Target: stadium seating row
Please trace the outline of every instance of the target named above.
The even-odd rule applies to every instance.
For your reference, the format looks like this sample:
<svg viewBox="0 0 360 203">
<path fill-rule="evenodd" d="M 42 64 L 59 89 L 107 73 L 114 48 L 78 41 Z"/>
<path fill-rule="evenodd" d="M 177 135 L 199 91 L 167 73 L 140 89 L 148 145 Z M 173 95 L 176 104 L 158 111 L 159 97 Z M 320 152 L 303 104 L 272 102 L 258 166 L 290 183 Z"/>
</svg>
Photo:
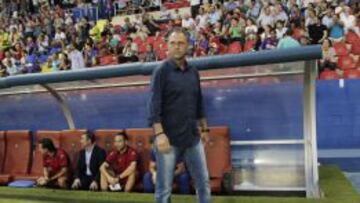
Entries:
<svg viewBox="0 0 360 203">
<path fill-rule="evenodd" d="M 26 130 L 18 130 L 16 131 L 0 131 L 0 185 L 5 185 L 14 180 L 35 180 L 43 174 L 42 158 L 37 146 L 33 151 L 32 146 L 33 141 L 31 132 Z M 210 142 L 205 148 L 210 177 L 210 183 L 213 192 L 217 193 L 222 192 L 223 186 L 223 178 L 226 172 L 231 170 L 229 129 L 226 127 L 212 127 L 210 133 Z M 34 138 L 35 142 L 44 138 L 51 138 L 56 146 L 65 150 L 69 155 L 73 169 L 75 168 L 79 149 L 80 151 L 80 137 L 86 130 L 81 129 L 79 130 L 47 131 L 37 131 Z M 140 155 L 139 166 L 139 171 L 142 175 L 147 170 L 150 157 L 150 152 L 151 148 L 150 139 L 153 133 L 152 129 L 148 128 L 126 129 L 125 131 L 129 137 L 129 145 L 136 149 Z M 113 143 L 113 135 L 124 130 L 118 129 L 103 129 L 95 131 L 97 144 L 103 148 L 108 152 L 112 149 Z M 136 188 L 142 188 L 140 182 Z"/>
</svg>

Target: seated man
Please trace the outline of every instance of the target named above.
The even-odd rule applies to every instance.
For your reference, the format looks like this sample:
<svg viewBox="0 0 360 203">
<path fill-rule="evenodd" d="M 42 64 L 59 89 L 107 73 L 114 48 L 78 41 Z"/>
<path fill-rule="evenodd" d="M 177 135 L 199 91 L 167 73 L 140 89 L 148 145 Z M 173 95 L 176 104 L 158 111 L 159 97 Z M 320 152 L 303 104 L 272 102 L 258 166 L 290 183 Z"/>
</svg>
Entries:
<svg viewBox="0 0 360 203">
<path fill-rule="evenodd" d="M 186 170 L 185 165 L 181 158 L 177 156 L 176 164 L 176 168 L 174 174 L 175 181 L 176 181 L 179 188 L 179 192 L 182 194 L 189 194 L 190 192 L 190 177 Z M 157 175 L 156 168 L 156 158 L 155 151 L 153 148 L 151 151 L 151 159 L 149 163 L 149 172 L 145 173 L 144 177 L 143 178 L 144 192 L 149 193 L 150 193 L 154 192 L 156 181 L 156 173 Z M 153 144 L 153 139 L 151 139 L 151 143 Z"/>
<path fill-rule="evenodd" d="M 106 192 L 109 188 L 112 190 L 121 190 L 123 187 L 125 192 L 131 192 L 135 184 L 137 167 L 137 154 L 135 150 L 128 146 L 128 139 L 127 135 L 123 133 L 120 133 L 114 136 L 114 148 L 107 156 L 105 161 L 102 165 L 100 169 L 101 173 L 101 190 Z"/>
<path fill-rule="evenodd" d="M 70 176 L 70 170 L 69 166 L 70 166 L 69 158 L 67 154 L 64 150 L 60 149 L 56 149 L 51 139 L 45 138 L 41 140 L 40 139 L 39 144 L 40 150 L 43 155 L 44 176 L 39 178 L 37 181 L 37 186 L 54 187 L 59 187 L 63 189 L 67 188 L 67 184 Z"/>
<path fill-rule="evenodd" d="M 79 153 L 79 158 L 77 163 L 77 167 L 75 170 L 75 179 L 72 185 L 72 189 L 92 190 L 95 191 L 100 188 L 100 167 L 105 160 L 106 154 L 105 150 L 99 147 L 95 143 L 95 136 L 92 132 L 88 131 L 88 132 L 82 135 L 80 141 L 83 148 Z"/>
</svg>

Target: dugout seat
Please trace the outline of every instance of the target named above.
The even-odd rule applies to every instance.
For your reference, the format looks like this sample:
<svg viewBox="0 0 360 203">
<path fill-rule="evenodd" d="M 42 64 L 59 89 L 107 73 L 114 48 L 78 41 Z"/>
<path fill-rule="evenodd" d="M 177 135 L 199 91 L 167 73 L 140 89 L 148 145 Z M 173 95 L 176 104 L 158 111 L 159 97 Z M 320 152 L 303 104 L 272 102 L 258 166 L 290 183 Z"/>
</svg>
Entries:
<svg viewBox="0 0 360 203">
<path fill-rule="evenodd" d="M 60 148 L 66 151 L 69 157 L 71 165 L 71 170 L 74 170 L 76 167 L 80 149 L 81 151 L 81 143 L 80 145 L 81 135 L 82 135 L 87 132 L 85 131 L 87 130 L 81 129 L 77 130 L 65 130 L 61 131 L 60 140 Z"/>
<path fill-rule="evenodd" d="M 325 69 L 322 73 L 321 71 L 320 78 L 322 80 L 336 80 L 340 78 L 338 74 L 337 75 L 336 71 L 328 70 L 330 69 Z"/>
<path fill-rule="evenodd" d="M 148 170 L 149 163 L 151 154 L 151 146 L 150 139 L 153 135 L 153 129 L 151 128 L 135 128 L 131 129 L 126 129 L 125 131 L 128 136 L 129 140 L 129 145 L 134 148 L 137 152 L 139 157 L 138 165 L 138 170 L 139 174 L 137 182 L 139 182 L 138 183 L 135 188 L 136 191 L 143 191 L 142 179 L 144 175 Z"/>
<path fill-rule="evenodd" d="M 241 52 L 242 50 L 241 43 L 237 41 L 234 42 L 229 45 L 228 52 L 228 54 L 236 54 Z"/>
<path fill-rule="evenodd" d="M 5 185 L 10 182 L 14 180 L 18 179 L 17 176 L 23 176 L 28 174 L 30 166 L 31 160 L 31 135 L 30 131 L 24 130 L 18 130 L 14 131 L 6 131 L 6 148 L 4 165 L 3 172 L 0 176 L 0 185 Z"/>
<path fill-rule="evenodd" d="M 148 169 L 148 168 L 150 157 L 151 148 L 150 139 L 153 134 L 153 129 L 149 128 L 134 128 L 132 129 L 126 129 L 125 131 L 128 136 L 129 140 L 129 145 L 135 149 L 138 153 L 139 157 L 139 163 L 138 168 L 142 176 Z"/>
<path fill-rule="evenodd" d="M 5 158 L 6 146 L 6 140 L 5 133 L 4 131 L 0 131 L 0 175 L 3 171 Z"/>
<path fill-rule="evenodd" d="M 231 166 L 230 142 L 229 129 L 228 127 L 210 127 L 210 131 L 209 135 L 210 139 L 208 144 L 205 147 L 205 151 L 210 180 L 211 191 L 215 193 L 219 193 L 223 190 L 224 178 L 225 173 L 230 172 L 232 167 Z"/>
</svg>

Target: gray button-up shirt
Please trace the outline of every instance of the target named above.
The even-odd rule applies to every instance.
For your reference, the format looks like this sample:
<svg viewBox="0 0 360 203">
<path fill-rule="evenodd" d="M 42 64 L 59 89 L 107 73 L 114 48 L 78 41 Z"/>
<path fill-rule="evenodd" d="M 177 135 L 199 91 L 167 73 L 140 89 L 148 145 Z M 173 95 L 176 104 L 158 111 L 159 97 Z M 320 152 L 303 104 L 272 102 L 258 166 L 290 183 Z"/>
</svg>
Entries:
<svg viewBox="0 0 360 203">
<path fill-rule="evenodd" d="M 184 71 L 180 69 L 174 61 L 169 59 L 163 62 L 152 74 L 150 98 L 148 107 L 149 113 L 149 121 L 150 125 L 157 123 L 161 123 L 164 129 L 164 133 L 168 136 L 171 145 L 184 148 L 193 146 L 199 142 L 200 138 L 197 123 L 199 119 L 205 117 L 204 113 L 203 102 L 200 84 L 199 74 L 196 68 L 186 64 Z"/>
</svg>

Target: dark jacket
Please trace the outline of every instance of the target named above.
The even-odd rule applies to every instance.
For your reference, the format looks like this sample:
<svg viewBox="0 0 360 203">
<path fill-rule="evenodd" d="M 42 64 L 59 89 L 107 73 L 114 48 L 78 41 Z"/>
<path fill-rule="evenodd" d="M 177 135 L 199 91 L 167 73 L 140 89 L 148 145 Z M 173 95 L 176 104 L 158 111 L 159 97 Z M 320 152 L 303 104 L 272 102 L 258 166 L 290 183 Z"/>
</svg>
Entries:
<svg viewBox="0 0 360 203">
<path fill-rule="evenodd" d="M 100 183 L 100 167 L 105 160 L 106 156 L 106 154 L 105 150 L 95 145 L 92 152 L 90 160 L 90 170 L 92 174 L 91 178 L 97 182 L 98 183 Z M 86 171 L 86 164 L 85 149 L 82 149 L 79 154 L 79 158 L 77 164 L 77 166 L 75 172 L 75 178 L 79 178 L 81 179 L 86 177 L 87 176 Z"/>
</svg>

